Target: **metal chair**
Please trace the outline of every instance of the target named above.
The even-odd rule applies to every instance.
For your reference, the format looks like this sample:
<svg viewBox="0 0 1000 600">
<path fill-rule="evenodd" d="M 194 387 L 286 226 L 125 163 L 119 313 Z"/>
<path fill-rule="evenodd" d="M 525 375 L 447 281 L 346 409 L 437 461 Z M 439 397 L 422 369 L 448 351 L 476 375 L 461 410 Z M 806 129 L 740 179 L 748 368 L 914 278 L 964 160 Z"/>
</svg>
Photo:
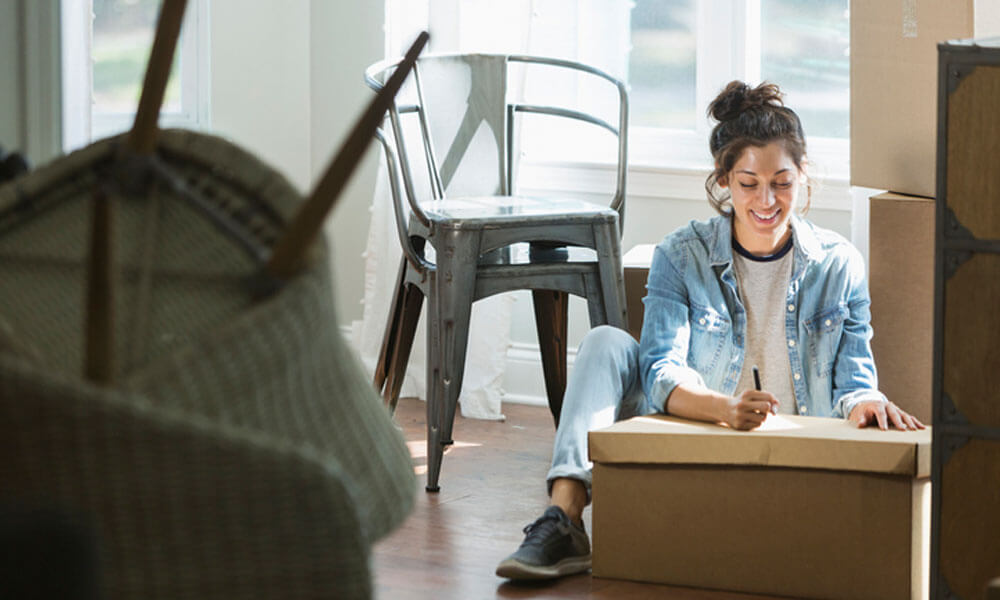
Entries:
<svg viewBox="0 0 1000 600">
<path fill-rule="evenodd" d="M 625 85 L 598 69 L 572 61 L 526 56 L 473 54 L 424 56 L 417 62 L 412 80 L 415 102 L 404 105 L 400 99 L 390 109 L 393 144 L 380 131 L 377 135 L 386 155 L 397 227 L 403 255 L 374 380 L 391 410 L 395 408 L 424 297 L 428 297 L 427 371 L 427 491 L 437 491 L 444 446 L 452 444 L 452 427 L 462 382 L 472 302 L 498 293 L 522 289 L 531 289 L 549 406 L 557 425 L 566 383 L 567 294 L 579 295 L 587 300 L 591 326 L 607 324 L 625 328 L 626 314 L 620 240 L 625 198 L 628 103 Z M 514 127 L 520 112 L 566 118 L 608 130 L 617 140 L 616 190 L 608 206 L 576 199 L 526 197 L 515 194 L 515 140 L 524 126 Z M 511 99 L 508 85 L 511 67 L 557 69 L 613 86 L 618 107 L 617 127 L 593 115 L 570 108 L 529 104 Z M 384 60 L 366 70 L 366 82 L 377 91 L 396 65 Z M 419 144 L 414 146 L 408 137 L 419 137 Z"/>
</svg>

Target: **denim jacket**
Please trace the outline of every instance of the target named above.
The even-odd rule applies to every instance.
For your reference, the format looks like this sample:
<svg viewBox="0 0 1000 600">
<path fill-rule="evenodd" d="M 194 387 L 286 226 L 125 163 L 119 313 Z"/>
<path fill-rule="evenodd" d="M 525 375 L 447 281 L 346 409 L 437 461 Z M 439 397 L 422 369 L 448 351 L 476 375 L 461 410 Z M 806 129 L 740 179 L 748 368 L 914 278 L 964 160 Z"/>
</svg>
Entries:
<svg viewBox="0 0 1000 600">
<path fill-rule="evenodd" d="M 669 235 L 656 248 L 649 274 L 639 357 L 643 388 L 651 404 L 661 412 L 670 393 L 680 383 L 699 384 L 726 395 L 734 395 L 743 365 L 747 319 L 733 268 L 731 217 L 719 216 L 703 222 L 694 221 Z M 795 215 L 790 220 L 794 242 L 792 271 L 786 297 L 785 335 L 798 413 L 802 415 L 846 417 L 859 401 L 886 399 L 877 389 L 877 376 L 871 349 L 870 302 L 861 254 L 840 235 L 817 227 Z"/>
</svg>

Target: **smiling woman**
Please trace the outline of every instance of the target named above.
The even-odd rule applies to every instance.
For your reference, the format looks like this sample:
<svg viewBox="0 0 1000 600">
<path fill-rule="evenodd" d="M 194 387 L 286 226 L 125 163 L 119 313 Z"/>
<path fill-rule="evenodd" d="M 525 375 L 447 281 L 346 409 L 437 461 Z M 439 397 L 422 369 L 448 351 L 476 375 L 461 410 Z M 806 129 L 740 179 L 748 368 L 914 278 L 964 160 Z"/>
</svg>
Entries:
<svg viewBox="0 0 1000 600">
<path fill-rule="evenodd" d="M 848 419 L 858 427 L 876 424 L 882 428 L 921 429 L 924 425 L 888 401 L 879 390 L 870 344 L 872 334 L 866 278 L 860 253 L 842 237 L 795 215 L 801 183 L 806 182 L 805 136 L 797 113 L 783 105 L 780 89 L 769 83 L 754 87 L 734 80 L 709 104 L 709 114 L 718 121 L 709 138 L 715 169 L 708 178 L 709 199 L 720 214 L 706 221 L 693 221 L 671 233 L 656 248 L 649 271 L 643 324 L 639 343 L 629 333 L 609 327 L 594 328 L 584 339 L 568 381 L 548 475 L 551 505 L 528 529 L 521 547 L 497 567 L 497 575 L 516 579 L 557 577 L 585 570 L 590 566 L 590 548 L 580 518 L 590 499 L 591 472 L 588 460 L 588 432 L 625 418 L 659 412 L 742 430 L 756 430 L 777 413 Z"/>
</svg>

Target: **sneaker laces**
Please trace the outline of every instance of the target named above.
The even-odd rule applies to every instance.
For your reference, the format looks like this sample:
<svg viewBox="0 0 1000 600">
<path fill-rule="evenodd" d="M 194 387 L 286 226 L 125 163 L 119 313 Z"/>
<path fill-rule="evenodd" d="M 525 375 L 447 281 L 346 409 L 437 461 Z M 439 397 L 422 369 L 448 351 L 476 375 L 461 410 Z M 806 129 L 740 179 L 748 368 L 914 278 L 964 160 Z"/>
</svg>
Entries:
<svg viewBox="0 0 1000 600">
<path fill-rule="evenodd" d="M 555 528 L 560 534 L 566 534 L 569 530 L 568 525 L 556 515 L 547 513 L 538 518 L 532 523 L 525 526 L 522 530 L 526 537 L 522 545 L 538 545 L 548 538 Z"/>
</svg>

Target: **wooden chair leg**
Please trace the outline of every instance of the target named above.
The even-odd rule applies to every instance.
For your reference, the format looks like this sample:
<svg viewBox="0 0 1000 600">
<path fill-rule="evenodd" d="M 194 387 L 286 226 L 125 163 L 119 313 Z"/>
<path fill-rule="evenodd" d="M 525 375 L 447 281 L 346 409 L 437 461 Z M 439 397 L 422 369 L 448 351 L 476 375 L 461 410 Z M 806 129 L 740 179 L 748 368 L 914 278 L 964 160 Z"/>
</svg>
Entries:
<svg viewBox="0 0 1000 600">
<path fill-rule="evenodd" d="M 384 387 L 389 374 L 389 366 L 395 352 L 398 336 L 399 326 L 404 304 L 405 288 L 404 281 L 406 266 L 405 258 L 401 263 L 385 329 L 378 359 L 375 365 L 373 382 L 376 390 L 381 393 Z"/>
<path fill-rule="evenodd" d="M 401 388 L 404 380 L 424 297 L 422 292 L 416 286 L 408 285 L 404 289 L 401 311 L 391 358 L 388 363 L 388 369 L 383 396 L 389 407 L 390 413 L 394 413 L 399 397 Z"/>
<path fill-rule="evenodd" d="M 544 375 L 545 385 L 550 409 L 556 426 L 558 426 L 562 403 L 567 381 L 567 365 L 568 293 L 548 290 L 533 290 L 532 293 L 536 325 Z"/>
</svg>

